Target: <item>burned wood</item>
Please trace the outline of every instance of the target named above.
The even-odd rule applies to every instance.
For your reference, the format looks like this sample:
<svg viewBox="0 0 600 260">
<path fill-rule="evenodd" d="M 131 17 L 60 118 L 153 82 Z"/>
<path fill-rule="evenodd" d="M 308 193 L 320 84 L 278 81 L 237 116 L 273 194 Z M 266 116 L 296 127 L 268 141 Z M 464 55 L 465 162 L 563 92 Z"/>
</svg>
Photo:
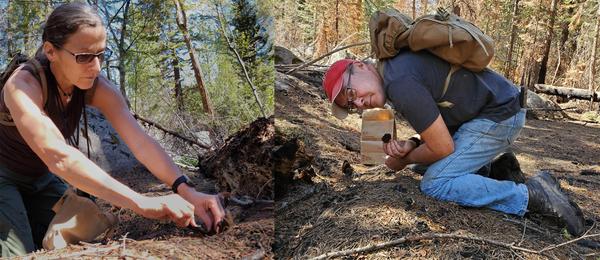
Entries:
<svg viewBox="0 0 600 260">
<path fill-rule="evenodd" d="M 542 84 L 534 84 L 536 91 L 542 93 L 552 95 L 560 96 L 568 98 L 572 98 L 584 100 L 589 100 L 593 99 L 593 101 L 600 101 L 600 92 L 592 92 L 586 89 L 581 89 L 562 87 L 548 85 Z"/>
<path fill-rule="evenodd" d="M 273 199 L 273 155 L 275 132 L 274 120 L 271 116 L 270 118 L 260 118 L 253 122 L 247 127 L 241 130 L 227 139 L 224 145 L 214 151 L 206 154 L 199 158 L 199 163 L 200 171 L 208 176 L 215 178 L 221 192 L 229 192 L 234 196 L 246 196 L 259 199 L 264 198 L 269 199 Z"/>
<path fill-rule="evenodd" d="M 132 112 L 132 114 L 134 118 L 154 127 L 166 133 L 183 140 L 191 144 L 193 144 L 198 146 L 202 148 L 210 150 L 212 148 L 211 147 L 204 144 L 202 144 L 196 141 L 189 138 L 185 137 L 180 134 L 173 131 L 169 130 L 157 123 L 150 120 L 144 118 L 137 114 Z"/>
</svg>

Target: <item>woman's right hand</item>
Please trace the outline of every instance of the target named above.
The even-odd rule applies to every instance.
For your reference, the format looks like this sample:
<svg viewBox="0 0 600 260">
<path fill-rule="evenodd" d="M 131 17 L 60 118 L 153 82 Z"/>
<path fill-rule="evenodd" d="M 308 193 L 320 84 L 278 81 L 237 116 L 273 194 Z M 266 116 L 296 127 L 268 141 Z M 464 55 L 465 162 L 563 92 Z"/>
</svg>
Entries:
<svg viewBox="0 0 600 260">
<path fill-rule="evenodd" d="M 147 218 L 153 219 L 170 220 L 174 222 L 178 227 L 196 226 L 194 212 L 194 206 L 177 194 L 172 194 L 170 195 L 154 197 L 143 196 L 137 204 L 136 214 L 137 213 Z"/>
</svg>

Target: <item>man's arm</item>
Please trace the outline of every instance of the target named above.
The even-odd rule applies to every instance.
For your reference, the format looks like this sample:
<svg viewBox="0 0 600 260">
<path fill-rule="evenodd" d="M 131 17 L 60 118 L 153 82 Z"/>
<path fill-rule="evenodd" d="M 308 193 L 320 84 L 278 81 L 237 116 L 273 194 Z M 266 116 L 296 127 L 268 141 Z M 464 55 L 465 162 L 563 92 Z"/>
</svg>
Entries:
<svg viewBox="0 0 600 260">
<path fill-rule="evenodd" d="M 386 160 L 386 165 L 394 170 L 400 170 L 407 166 L 406 165 L 415 163 L 422 164 L 430 164 L 444 158 L 449 155 L 454 151 L 454 143 L 440 114 L 430 126 L 421 133 L 421 139 L 424 143 L 411 151 L 405 156 L 401 158 L 389 156 Z"/>
</svg>

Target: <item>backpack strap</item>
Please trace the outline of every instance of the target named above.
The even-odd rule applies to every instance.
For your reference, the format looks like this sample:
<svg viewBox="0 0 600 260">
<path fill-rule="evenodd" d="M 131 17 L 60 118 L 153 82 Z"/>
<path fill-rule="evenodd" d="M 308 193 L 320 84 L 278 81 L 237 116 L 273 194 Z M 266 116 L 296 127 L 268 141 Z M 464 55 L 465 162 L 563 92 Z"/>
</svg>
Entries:
<svg viewBox="0 0 600 260">
<path fill-rule="evenodd" d="M 452 64 L 448 74 L 447 75 L 440 98 L 440 100 L 444 97 L 448 89 L 452 75 L 461 68 L 461 66 L 453 64 Z M 451 102 L 447 101 L 443 101 L 437 103 L 438 106 L 444 108 L 451 108 L 455 105 Z"/>
</svg>

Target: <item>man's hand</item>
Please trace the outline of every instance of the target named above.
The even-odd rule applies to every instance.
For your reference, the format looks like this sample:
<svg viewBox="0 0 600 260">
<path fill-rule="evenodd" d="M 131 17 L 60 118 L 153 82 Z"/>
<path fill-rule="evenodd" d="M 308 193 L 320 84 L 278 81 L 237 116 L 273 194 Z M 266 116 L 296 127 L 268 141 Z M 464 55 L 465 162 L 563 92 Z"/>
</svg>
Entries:
<svg viewBox="0 0 600 260">
<path fill-rule="evenodd" d="M 405 141 L 403 141 L 391 140 L 390 142 L 386 143 L 383 144 L 383 149 L 385 153 L 391 157 L 398 158 L 402 158 L 404 157 L 413 150 L 416 146 L 415 142 L 409 140 Z"/>
<path fill-rule="evenodd" d="M 393 170 L 398 171 L 404 169 L 409 163 L 406 159 L 402 158 L 397 158 L 390 156 L 388 156 L 385 161 L 385 165 L 389 168 Z"/>
<path fill-rule="evenodd" d="M 195 206 L 185 200 L 180 196 L 176 194 L 166 195 L 168 196 L 151 197 L 143 196 L 137 204 L 136 212 L 141 215 L 147 218 L 169 220 L 173 221 L 178 227 L 185 227 L 189 225 L 196 226 L 194 215 Z"/>
<path fill-rule="evenodd" d="M 220 201 L 218 195 L 211 195 L 199 192 L 190 187 L 186 185 L 180 185 L 179 193 L 189 202 L 195 206 L 195 215 L 199 217 L 204 223 L 209 233 L 212 229 L 217 233 L 221 233 L 222 222 L 225 221 L 225 211 L 223 206 Z"/>
</svg>

